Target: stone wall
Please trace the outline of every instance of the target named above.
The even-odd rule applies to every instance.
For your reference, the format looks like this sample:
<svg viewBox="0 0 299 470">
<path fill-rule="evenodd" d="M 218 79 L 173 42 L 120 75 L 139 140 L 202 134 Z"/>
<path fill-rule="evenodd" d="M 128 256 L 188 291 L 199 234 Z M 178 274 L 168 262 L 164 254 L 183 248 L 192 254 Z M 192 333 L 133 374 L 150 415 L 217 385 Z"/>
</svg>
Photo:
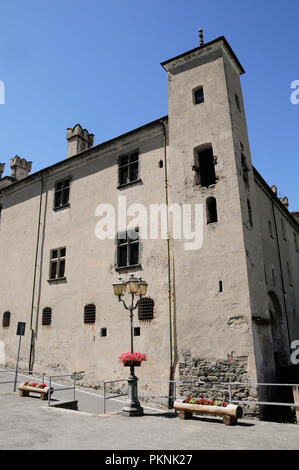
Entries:
<svg viewBox="0 0 299 470">
<path fill-rule="evenodd" d="M 178 392 L 182 396 L 203 397 L 211 399 L 222 399 L 229 400 L 229 386 L 224 383 L 244 382 L 243 384 L 231 386 L 232 400 L 257 401 L 257 393 L 256 386 L 250 385 L 246 385 L 245 383 L 250 381 L 247 374 L 248 368 L 248 356 L 236 356 L 230 355 L 225 359 L 221 359 L 209 360 L 205 358 L 198 358 L 192 357 L 190 352 L 186 351 L 182 355 L 179 364 L 179 380 L 196 382 L 195 384 L 187 383 L 183 385 L 179 386 Z M 259 416 L 259 407 L 252 405 L 242 405 L 244 413 L 247 416 Z M 205 383 L 201 385 L 197 386 L 197 380 Z"/>
</svg>

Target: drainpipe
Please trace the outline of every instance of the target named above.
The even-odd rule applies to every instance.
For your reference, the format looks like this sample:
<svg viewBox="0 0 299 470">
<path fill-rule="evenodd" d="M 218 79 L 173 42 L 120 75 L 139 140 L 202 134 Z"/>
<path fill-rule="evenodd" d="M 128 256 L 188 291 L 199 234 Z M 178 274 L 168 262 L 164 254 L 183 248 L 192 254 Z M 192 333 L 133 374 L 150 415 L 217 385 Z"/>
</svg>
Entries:
<svg viewBox="0 0 299 470">
<path fill-rule="evenodd" d="M 169 380 L 173 380 L 173 360 L 172 323 L 172 312 L 171 279 L 171 268 L 170 245 L 169 215 L 168 210 L 169 205 L 168 188 L 167 158 L 166 149 L 166 127 L 163 120 L 160 120 L 163 127 L 164 156 L 164 172 L 165 192 L 165 196 L 167 212 L 166 216 L 167 218 L 167 248 L 168 270 L 168 299 L 169 321 L 169 348 L 170 346 L 169 355 Z M 172 396 L 173 386 L 172 382 L 169 382 L 169 396 Z M 169 409 L 172 408 L 172 399 L 169 397 L 168 404 Z"/>
<path fill-rule="evenodd" d="M 35 254 L 34 272 L 33 279 L 32 295 L 31 312 L 30 322 L 31 340 L 30 344 L 29 365 L 29 372 L 33 371 L 34 356 L 35 342 L 35 332 L 33 328 L 33 318 L 35 298 L 35 292 L 36 282 L 37 268 L 38 256 L 40 236 L 41 217 L 42 201 L 42 196 L 44 184 L 44 180 L 41 176 L 41 182 L 40 197 L 39 208 L 38 221 L 37 234 Z"/>
</svg>

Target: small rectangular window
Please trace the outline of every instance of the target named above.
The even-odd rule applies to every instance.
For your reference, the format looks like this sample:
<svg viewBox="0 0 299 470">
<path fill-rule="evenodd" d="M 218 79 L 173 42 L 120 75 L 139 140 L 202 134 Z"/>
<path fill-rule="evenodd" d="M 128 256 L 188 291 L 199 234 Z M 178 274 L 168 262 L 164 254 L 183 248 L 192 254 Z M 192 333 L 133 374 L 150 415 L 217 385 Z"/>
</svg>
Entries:
<svg viewBox="0 0 299 470">
<path fill-rule="evenodd" d="M 269 219 L 268 223 L 269 229 L 269 233 L 271 238 L 274 238 L 273 230 L 272 225 L 272 223 Z"/>
<path fill-rule="evenodd" d="M 299 252 L 298 241 L 296 233 L 295 232 L 293 233 L 294 239 L 294 244 L 296 252 Z"/>
<path fill-rule="evenodd" d="M 285 240 L 287 240 L 286 236 L 285 227 L 284 221 L 281 217 L 281 226 L 283 238 Z"/>
<path fill-rule="evenodd" d="M 134 327 L 134 336 L 140 336 L 140 327 Z"/>
<path fill-rule="evenodd" d="M 194 104 L 200 104 L 204 102 L 204 96 L 203 87 L 197 88 L 199 89 L 194 90 Z"/>
<path fill-rule="evenodd" d="M 51 280 L 64 278 L 65 276 L 65 265 L 66 249 L 67 248 L 64 247 L 60 248 L 51 250 L 50 257 L 50 262 L 49 279 Z"/>
<path fill-rule="evenodd" d="M 241 108 L 239 96 L 235 93 L 235 99 L 237 108 L 239 112 L 241 112 Z"/>
<path fill-rule="evenodd" d="M 101 328 L 101 329 L 100 333 L 101 337 L 106 337 L 107 335 L 107 328 Z"/>
<path fill-rule="evenodd" d="M 65 207 L 69 205 L 70 189 L 71 178 L 69 177 L 65 179 L 56 183 L 55 185 L 54 204 L 54 209 L 57 209 Z"/>
<path fill-rule="evenodd" d="M 294 286 L 293 285 L 292 279 L 292 275 L 290 267 L 288 262 L 286 262 L 287 271 L 288 277 L 288 282 L 290 287 Z"/>
<path fill-rule="evenodd" d="M 139 179 L 139 156 L 137 151 L 133 153 L 125 156 L 120 157 L 119 160 L 118 172 L 119 174 L 119 186 L 121 186 L 138 181 Z"/>
<path fill-rule="evenodd" d="M 9 312 L 4 312 L 3 316 L 2 325 L 4 327 L 9 327 L 10 325 L 10 321 L 11 313 Z"/>
</svg>

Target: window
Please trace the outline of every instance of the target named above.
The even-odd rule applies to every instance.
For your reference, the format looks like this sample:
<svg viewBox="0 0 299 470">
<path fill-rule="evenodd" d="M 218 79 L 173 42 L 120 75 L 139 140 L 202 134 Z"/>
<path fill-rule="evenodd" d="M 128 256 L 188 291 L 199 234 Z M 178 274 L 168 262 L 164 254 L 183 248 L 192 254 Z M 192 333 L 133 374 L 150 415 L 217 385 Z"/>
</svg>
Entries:
<svg viewBox="0 0 299 470">
<path fill-rule="evenodd" d="M 202 87 L 195 89 L 193 93 L 194 99 L 194 104 L 200 104 L 204 102 L 204 98 L 203 87 Z"/>
<path fill-rule="evenodd" d="M 55 185 L 54 204 L 54 209 L 57 209 L 65 207 L 69 205 L 70 189 L 71 178 L 70 177 L 56 183 Z"/>
<path fill-rule="evenodd" d="M 49 279 L 51 280 L 60 279 L 65 277 L 65 268 L 66 248 L 64 247 L 60 248 L 59 248 L 51 250 L 50 257 L 50 272 Z"/>
<path fill-rule="evenodd" d="M 219 280 L 219 292 L 223 292 L 223 281 L 221 280 Z"/>
<path fill-rule="evenodd" d="M 248 176 L 249 169 L 248 168 L 245 155 L 243 154 L 241 154 L 241 161 L 243 177 L 243 180 L 247 185 L 249 181 Z"/>
<path fill-rule="evenodd" d="M 284 221 L 281 217 L 281 226 L 283 238 L 285 240 L 287 240 L 286 236 L 285 227 Z"/>
<path fill-rule="evenodd" d="M 241 108 L 239 96 L 235 93 L 235 100 L 238 111 L 240 111 L 241 113 Z"/>
<path fill-rule="evenodd" d="M 1 223 L 2 209 L 2 205 L 0 205 L 0 225 Z"/>
<path fill-rule="evenodd" d="M 96 308 L 95 304 L 89 304 L 84 306 L 84 323 L 91 324 L 91 323 L 95 323 L 96 319 Z"/>
<path fill-rule="evenodd" d="M 100 332 L 100 336 L 102 337 L 106 337 L 107 335 L 107 328 L 101 328 Z"/>
<path fill-rule="evenodd" d="M 275 270 L 273 266 L 271 269 L 272 279 L 272 285 L 275 286 L 276 286 Z"/>
<path fill-rule="evenodd" d="M 10 325 L 10 321 L 11 313 L 7 311 L 8 312 L 4 312 L 3 316 L 2 325 L 4 327 L 9 327 Z"/>
<path fill-rule="evenodd" d="M 265 281 L 266 285 L 268 285 L 267 272 L 265 264 L 264 267 L 264 271 Z"/>
<path fill-rule="evenodd" d="M 213 223 L 218 221 L 217 212 L 217 206 L 216 199 L 213 197 L 208 197 L 206 201 L 206 212 L 207 224 Z"/>
<path fill-rule="evenodd" d="M 195 160 L 196 164 L 193 166 L 193 170 L 195 171 L 197 175 L 196 179 L 198 184 L 204 187 L 207 187 L 211 185 L 216 183 L 215 164 L 212 147 L 210 147 L 201 151 L 197 151 L 195 155 Z"/>
<path fill-rule="evenodd" d="M 42 325 L 49 325 L 51 324 L 52 314 L 52 309 L 49 307 L 45 307 L 42 312 Z"/>
<path fill-rule="evenodd" d="M 271 238 L 274 238 L 273 230 L 272 225 L 272 223 L 269 219 L 268 223 L 269 229 L 269 233 Z"/>
<path fill-rule="evenodd" d="M 140 336 L 140 327 L 134 327 L 134 336 Z"/>
<path fill-rule="evenodd" d="M 153 320 L 154 316 L 154 300 L 149 297 L 144 297 L 139 300 L 138 305 L 138 317 L 139 321 L 149 321 Z"/>
<path fill-rule="evenodd" d="M 253 222 L 252 213 L 251 204 L 248 198 L 247 200 L 248 216 L 248 220 L 251 227 L 253 226 Z"/>
<path fill-rule="evenodd" d="M 299 252 L 298 242 L 296 233 L 294 232 L 293 231 L 294 240 L 294 244 L 296 252 Z"/>
<path fill-rule="evenodd" d="M 140 264 L 140 251 L 139 230 L 137 226 L 135 229 L 128 230 L 117 234 L 117 262 L 116 264 L 118 268 L 127 267 L 136 265 Z"/>
<path fill-rule="evenodd" d="M 139 181 L 139 158 L 138 151 L 129 155 L 123 156 L 119 158 L 119 186 L 120 186 Z"/>
<path fill-rule="evenodd" d="M 286 263 L 288 278 L 288 282 L 290 287 L 294 286 L 293 285 L 292 278 L 292 276 L 289 264 L 287 261 Z"/>
</svg>

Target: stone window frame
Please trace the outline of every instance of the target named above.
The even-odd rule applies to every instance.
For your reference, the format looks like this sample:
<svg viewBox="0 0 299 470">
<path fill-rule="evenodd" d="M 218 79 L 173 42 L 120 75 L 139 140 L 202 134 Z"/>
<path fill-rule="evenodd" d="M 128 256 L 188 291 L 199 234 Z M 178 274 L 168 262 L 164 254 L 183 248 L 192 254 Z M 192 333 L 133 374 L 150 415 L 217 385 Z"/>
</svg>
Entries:
<svg viewBox="0 0 299 470">
<path fill-rule="evenodd" d="M 138 148 L 129 152 L 124 153 L 120 155 L 117 160 L 118 172 L 118 184 L 117 189 L 122 189 L 142 182 L 140 175 L 140 152 Z M 122 181 L 122 170 L 126 169 L 128 170 L 127 177 L 125 182 Z M 137 166 L 137 173 L 136 178 L 132 179 L 132 168 Z M 128 163 L 122 163 L 124 159 L 128 159 Z M 132 159 L 137 156 L 135 160 Z"/>
<path fill-rule="evenodd" d="M 56 211 L 65 209 L 69 207 L 70 207 L 70 194 L 71 190 L 72 178 L 71 176 L 67 176 L 56 181 L 54 186 L 53 203 L 53 210 Z M 61 201 L 63 200 L 63 196 L 66 191 L 68 195 L 67 202 L 63 203 L 60 203 L 58 206 L 56 203 L 56 198 L 58 193 L 61 193 Z M 64 187 L 58 189 L 58 185 L 67 182 L 68 182 L 68 186 Z"/>
<path fill-rule="evenodd" d="M 66 281 L 65 271 L 66 265 L 66 246 L 62 246 L 64 247 L 55 248 L 50 250 L 49 276 L 48 282 L 53 282 Z M 54 270 L 53 266 L 55 262 L 56 266 L 55 273 L 55 277 L 53 274 L 54 274 Z M 57 253 L 56 258 L 54 255 L 56 251 Z M 63 265 L 62 271 L 61 269 L 61 265 Z"/>
</svg>

